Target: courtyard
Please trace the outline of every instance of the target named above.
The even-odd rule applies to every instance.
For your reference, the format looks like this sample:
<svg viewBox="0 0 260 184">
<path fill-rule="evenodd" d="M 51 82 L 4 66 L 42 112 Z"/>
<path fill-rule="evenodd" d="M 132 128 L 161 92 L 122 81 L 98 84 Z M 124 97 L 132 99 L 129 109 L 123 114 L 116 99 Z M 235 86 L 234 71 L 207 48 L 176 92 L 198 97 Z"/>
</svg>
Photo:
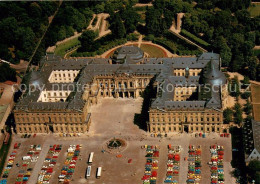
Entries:
<svg viewBox="0 0 260 184">
<path fill-rule="evenodd" d="M 66 159 L 67 151 L 70 145 L 82 145 L 79 158 L 76 165 L 74 175 L 71 183 L 80 184 L 80 183 L 101 184 L 135 184 L 142 183 L 141 177 L 144 175 L 146 158 L 145 159 L 146 151 L 140 147 L 147 145 L 158 145 L 160 150 L 157 183 L 162 184 L 166 177 L 167 149 L 167 145 L 181 146 L 179 183 L 184 184 L 186 181 L 188 170 L 188 162 L 183 159 L 188 156 L 188 149 L 189 145 L 201 145 L 202 151 L 202 178 L 201 183 L 210 183 L 210 166 L 206 163 L 210 162 L 211 157 L 209 149 L 211 144 L 218 144 L 224 146 L 225 151 L 224 160 L 225 183 L 235 183 L 234 178 L 231 177 L 230 173 L 232 169 L 230 164 L 231 160 L 231 138 L 222 138 L 216 133 L 207 134 L 206 138 L 196 138 L 194 134 L 179 134 L 173 133 L 163 138 L 151 137 L 150 133 L 140 130 L 138 126 L 133 124 L 133 121 L 135 113 L 140 113 L 142 104 L 142 99 L 118 99 L 104 98 L 99 101 L 97 105 L 92 106 L 91 112 L 92 114 L 92 121 L 89 132 L 79 137 L 61 137 L 56 134 L 43 135 L 39 134 L 35 137 L 27 138 L 23 138 L 19 135 L 15 135 L 9 153 L 13 150 L 13 146 L 16 142 L 22 144 L 18 150 L 15 158 L 14 165 L 10 172 L 10 176 L 7 180 L 10 184 L 15 182 L 20 170 L 22 170 L 22 166 L 18 167 L 15 164 L 22 165 L 22 158 L 27 152 L 29 147 L 34 144 L 41 145 L 42 149 L 39 155 L 38 161 L 32 165 L 33 169 L 28 183 L 33 184 L 37 183 L 38 175 L 42 167 L 45 158 L 49 149 L 50 145 L 56 145 L 61 144 L 63 145 L 49 183 L 58 183 L 58 177 Z M 123 149 L 111 151 L 106 146 L 107 141 L 115 137 L 123 140 L 127 143 Z M 86 181 L 85 176 L 89 154 L 94 151 L 94 157 L 92 167 L 91 175 Z M 96 169 L 102 166 L 102 175 L 100 179 L 96 179 Z M 129 159 L 133 159 L 131 163 L 127 163 Z M 122 156 L 118 157 L 119 153 Z"/>
</svg>

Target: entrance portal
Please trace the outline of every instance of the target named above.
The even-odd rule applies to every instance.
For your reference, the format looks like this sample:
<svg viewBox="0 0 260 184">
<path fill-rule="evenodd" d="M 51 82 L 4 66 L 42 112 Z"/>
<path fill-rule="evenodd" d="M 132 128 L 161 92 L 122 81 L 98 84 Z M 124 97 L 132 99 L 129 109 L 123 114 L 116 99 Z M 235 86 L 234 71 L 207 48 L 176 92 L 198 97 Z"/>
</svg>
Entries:
<svg viewBox="0 0 260 184">
<path fill-rule="evenodd" d="M 184 132 L 189 133 L 189 129 L 188 125 L 184 125 Z"/>
<path fill-rule="evenodd" d="M 49 125 L 49 129 L 52 134 L 54 131 L 54 129 L 52 125 Z"/>
<path fill-rule="evenodd" d="M 134 98 L 134 92 L 130 92 L 130 97 Z"/>
<path fill-rule="evenodd" d="M 119 97 L 122 98 L 123 98 L 123 92 L 119 92 Z"/>
</svg>

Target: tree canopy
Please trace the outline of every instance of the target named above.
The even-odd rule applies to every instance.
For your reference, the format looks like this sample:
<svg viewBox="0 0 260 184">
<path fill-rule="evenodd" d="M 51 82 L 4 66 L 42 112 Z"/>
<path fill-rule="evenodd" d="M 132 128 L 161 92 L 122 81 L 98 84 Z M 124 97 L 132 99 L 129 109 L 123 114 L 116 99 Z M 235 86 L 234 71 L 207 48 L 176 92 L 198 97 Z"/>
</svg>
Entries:
<svg viewBox="0 0 260 184">
<path fill-rule="evenodd" d="M 82 35 L 79 38 L 80 43 L 81 41 L 81 46 L 80 51 L 86 52 L 85 51 L 91 52 L 96 50 L 99 46 L 98 42 L 95 42 L 95 38 L 96 39 L 98 35 L 97 32 L 91 31 L 92 30 L 88 30 L 84 31 Z"/>
<path fill-rule="evenodd" d="M 0 5 L 1 12 L 0 13 L 0 31 L 2 36 L 0 38 L 0 47 L 1 49 L 0 54 L 0 58 L 9 61 L 13 63 L 17 63 L 20 59 L 24 59 L 28 60 L 36 46 L 37 41 L 40 39 L 46 28 L 48 24 L 48 17 L 53 14 L 56 9 L 58 5 L 57 2 L 1 2 Z"/>
<path fill-rule="evenodd" d="M 7 63 L 4 63 L 0 64 L 0 82 L 11 81 L 15 82 L 17 81 L 16 76 L 16 71 L 14 69 L 10 68 L 10 67 Z"/>
</svg>

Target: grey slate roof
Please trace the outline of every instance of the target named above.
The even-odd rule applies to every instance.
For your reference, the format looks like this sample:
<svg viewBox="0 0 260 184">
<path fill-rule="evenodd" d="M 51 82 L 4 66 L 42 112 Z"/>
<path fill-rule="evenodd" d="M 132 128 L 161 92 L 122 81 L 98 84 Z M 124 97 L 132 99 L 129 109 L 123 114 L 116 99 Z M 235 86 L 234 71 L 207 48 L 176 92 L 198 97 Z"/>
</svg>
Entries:
<svg viewBox="0 0 260 184">
<path fill-rule="evenodd" d="M 184 86 L 194 86 L 194 87 L 199 85 L 199 78 L 201 77 L 197 76 L 191 76 L 187 78 L 183 76 L 169 76 L 168 79 L 173 85 L 178 86 L 178 85 L 181 86 L 179 85 Z"/>
<path fill-rule="evenodd" d="M 207 65 L 204 70 L 203 77 L 205 78 L 205 82 L 210 84 L 213 85 L 222 85 L 227 83 L 226 78 L 224 74 L 219 70 L 219 64 L 215 62 L 211 59 Z"/>
<path fill-rule="evenodd" d="M 144 54 L 144 53 L 140 48 L 133 46 L 125 46 L 118 48 L 114 53 L 113 58 L 116 62 L 120 62 L 124 60 L 127 56 L 128 57 L 130 58 L 129 63 L 134 64 L 139 62 L 143 60 Z"/>
<path fill-rule="evenodd" d="M 187 78 L 183 76 L 173 76 L 172 72 L 174 68 L 179 68 L 183 69 L 188 68 L 194 68 L 203 69 L 210 61 L 214 62 L 218 71 L 219 59 L 219 55 L 212 53 L 204 53 L 199 58 L 193 57 L 162 58 L 144 58 L 145 64 L 133 64 L 135 61 L 131 55 L 124 56 L 125 59 L 123 64 L 109 64 L 109 59 L 94 58 L 80 59 L 63 59 L 59 57 L 51 55 L 46 56 L 43 66 L 40 71 L 34 72 L 33 71 L 30 83 L 34 83 L 45 84 L 45 90 L 53 90 L 53 84 L 49 83 L 48 78 L 53 70 L 80 70 L 79 76 L 77 78 L 78 80 L 73 83 L 65 84 L 59 83 L 54 86 L 69 86 L 72 91 L 72 84 L 82 85 L 92 83 L 95 76 L 114 75 L 122 73 L 145 75 L 156 75 L 156 81 L 163 84 L 163 91 L 159 92 L 157 97 L 153 102 L 151 106 L 152 108 L 177 109 L 181 109 L 221 108 L 221 98 L 219 93 L 212 93 L 210 98 L 203 101 L 198 100 L 196 101 L 190 101 L 180 102 L 172 101 L 174 93 L 166 90 L 167 84 L 172 84 L 174 89 L 177 85 L 198 86 L 200 77 L 198 76 L 190 76 Z M 16 106 L 16 109 L 33 110 L 57 110 L 68 109 L 80 111 L 83 109 L 85 102 L 82 98 L 83 92 L 78 92 L 72 93 L 66 102 L 56 102 L 52 103 L 46 102 L 37 102 L 40 94 L 39 89 L 33 93 L 24 97 Z M 130 49 L 133 57 L 140 54 L 139 48 L 137 49 L 133 46 L 124 48 L 126 50 L 119 49 L 119 53 L 128 53 Z"/>
</svg>

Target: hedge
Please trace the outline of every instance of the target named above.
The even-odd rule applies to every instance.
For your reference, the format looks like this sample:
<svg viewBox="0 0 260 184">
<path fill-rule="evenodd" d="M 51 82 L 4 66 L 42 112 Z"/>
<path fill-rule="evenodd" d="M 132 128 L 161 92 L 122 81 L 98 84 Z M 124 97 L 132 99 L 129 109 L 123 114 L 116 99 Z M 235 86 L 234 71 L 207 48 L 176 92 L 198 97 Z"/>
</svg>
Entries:
<svg viewBox="0 0 260 184">
<path fill-rule="evenodd" d="M 182 49 L 182 47 L 179 47 L 178 44 L 177 44 L 172 41 L 165 38 L 155 38 L 153 41 L 153 43 L 157 44 L 162 46 L 171 52 L 175 54 L 182 55 L 197 55 L 201 54 L 201 51 L 199 50 L 190 50 Z"/>
<path fill-rule="evenodd" d="M 184 29 L 182 29 L 181 31 L 181 35 L 182 33 L 183 35 L 188 37 L 199 44 L 203 46 L 204 46 L 208 47 L 210 44 L 194 35 L 186 30 Z"/>
<path fill-rule="evenodd" d="M 160 38 L 156 38 L 153 40 L 153 44 L 154 43 L 162 46 L 171 52 L 175 54 L 177 50 L 177 47 L 175 50 L 174 47 L 176 47 L 173 43 L 165 39 Z"/>
</svg>

